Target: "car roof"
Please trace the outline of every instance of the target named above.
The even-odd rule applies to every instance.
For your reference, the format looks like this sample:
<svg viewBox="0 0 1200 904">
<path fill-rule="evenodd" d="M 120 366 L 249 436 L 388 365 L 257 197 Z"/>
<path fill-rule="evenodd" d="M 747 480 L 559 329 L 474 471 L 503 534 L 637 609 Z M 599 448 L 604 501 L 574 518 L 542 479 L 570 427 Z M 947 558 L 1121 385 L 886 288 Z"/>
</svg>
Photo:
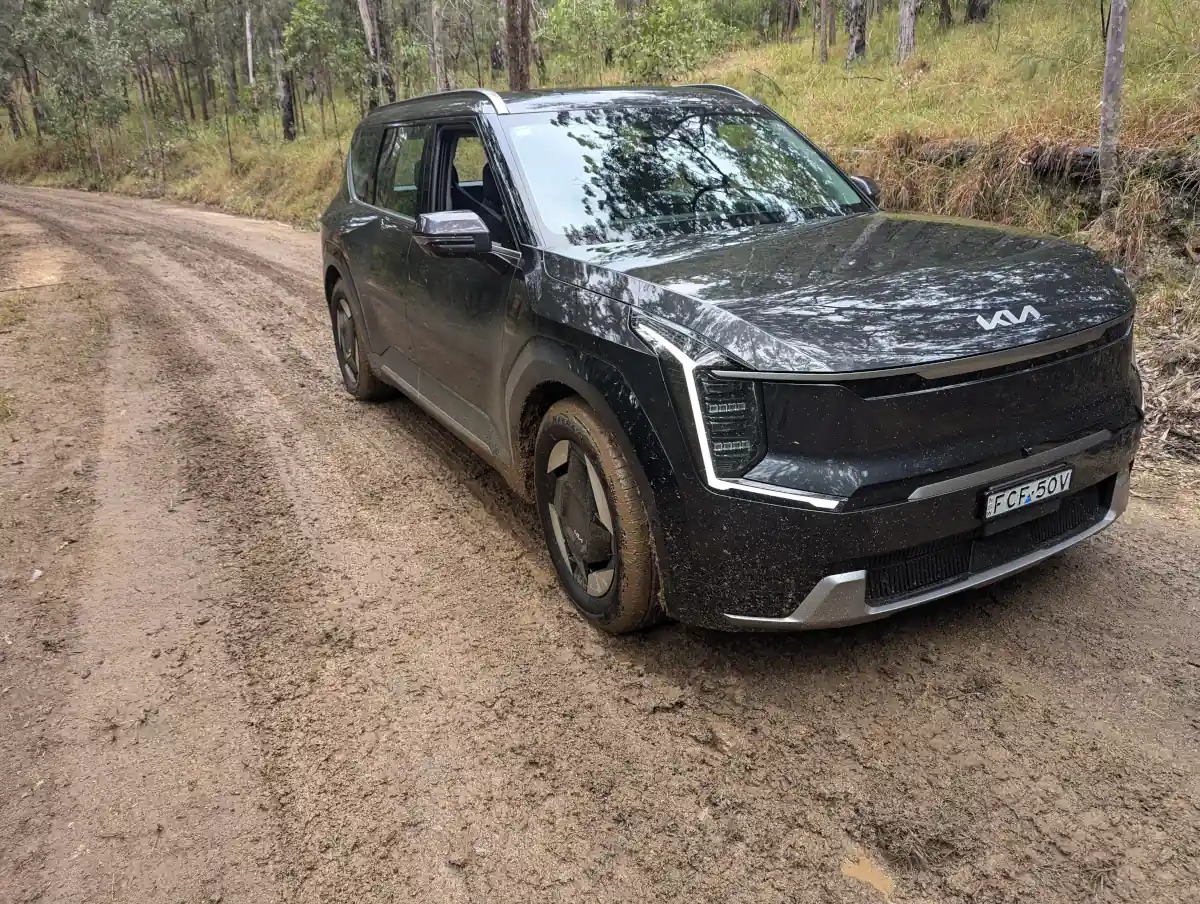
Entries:
<svg viewBox="0 0 1200 904">
<path fill-rule="evenodd" d="M 419 96 L 376 108 L 363 120 L 364 124 L 379 124 L 438 116 L 492 113 L 502 115 L 541 111 L 554 111 L 609 107 L 650 106 L 696 106 L 716 110 L 743 110 L 759 108 L 758 103 L 735 89 L 720 85 L 687 85 L 674 87 L 623 87 L 552 89 L 520 92 L 497 92 L 486 89 L 460 89 Z"/>
</svg>

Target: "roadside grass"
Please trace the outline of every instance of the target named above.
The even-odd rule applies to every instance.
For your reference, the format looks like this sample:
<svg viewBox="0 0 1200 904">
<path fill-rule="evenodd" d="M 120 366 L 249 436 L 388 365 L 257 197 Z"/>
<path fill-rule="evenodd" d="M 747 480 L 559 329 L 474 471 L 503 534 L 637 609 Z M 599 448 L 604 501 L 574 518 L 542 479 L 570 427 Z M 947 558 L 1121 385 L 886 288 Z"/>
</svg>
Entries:
<svg viewBox="0 0 1200 904">
<path fill-rule="evenodd" d="M 697 73 L 705 79 L 732 85 L 771 104 L 819 143 L 845 153 L 864 147 L 878 147 L 904 134 L 985 141 L 1001 135 L 1014 142 L 1031 139 L 1094 145 L 1097 136 L 1099 88 L 1103 71 L 1104 44 L 1094 6 L 1032 0 L 1023 4 L 1001 4 L 992 22 L 939 29 L 930 6 L 920 21 L 918 55 L 899 68 L 894 63 L 897 23 L 894 12 L 868 24 L 869 58 L 846 69 L 840 62 L 845 53 L 845 36 L 831 51 L 831 62 L 823 66 L 813 59 L 810 35 L 797 33 L 795 42 L 761 45 L 733 53 Z M 1128 145 L 1172 145 L 1185 142 L 1200 132 L 1200 0 L 1150 0 L 1132 6 L 1122 113 L 1122 140 Z"/>
<path fill-rule="evenodd" d="M 10 394 L 5 392 L 0 392 L 0 424 L 5 423 L 14 417 L 16 412 L 15 401 L 14 397 Z"/>
</svg>

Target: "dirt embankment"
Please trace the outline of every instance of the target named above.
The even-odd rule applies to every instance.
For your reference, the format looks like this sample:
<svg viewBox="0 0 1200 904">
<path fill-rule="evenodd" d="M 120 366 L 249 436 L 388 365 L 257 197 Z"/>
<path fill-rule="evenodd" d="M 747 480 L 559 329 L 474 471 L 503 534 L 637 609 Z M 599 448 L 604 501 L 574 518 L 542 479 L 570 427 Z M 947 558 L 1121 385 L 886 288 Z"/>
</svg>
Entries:
<svg viewBox="0 0 1200 904">
<path fill-rule="evenodd" d="M 615 641 L 592 632 L 570 613 L 552 579 L 529 513 L 488 469 L 407 402 L 358 406 L 339 391 L 318 278 L 316 237 L 282 227 L 163 204 L 6 187 L 0 190 L 0 807 L 0 901 L 710 901 L 1194 901 L 1200 898 L 1200 526 L 1195 499 L 1155 488 L 1114 530 L 1023 578 L 894 619 L 848 631 L 790 637 L 720 636 L 668 626 L 643 637 Z"/>
</svg>

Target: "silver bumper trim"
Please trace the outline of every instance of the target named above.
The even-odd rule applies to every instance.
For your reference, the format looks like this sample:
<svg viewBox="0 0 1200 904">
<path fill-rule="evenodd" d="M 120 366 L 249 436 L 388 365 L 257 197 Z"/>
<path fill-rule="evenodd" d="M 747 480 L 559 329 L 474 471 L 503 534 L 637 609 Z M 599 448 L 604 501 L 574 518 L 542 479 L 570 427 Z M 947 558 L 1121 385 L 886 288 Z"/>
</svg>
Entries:
<svg viewBox="0 0 1200 904">
<path fill-rule="evenodd" d="M 771 618 L 725 614 L 724 618 L 731 627 L 755 630 L 801 630 L 847 626 L 876 619 L 947 596 L 992 583 L 1029 568 L 1075 545 L 1107 528 L 1126 510 L 1129 497 L 1129 472 L 1126 468 L 1117 479 L 1110 508 L 1102 520 L 1083 531 L 1046 548 L 1037 550 L 1012 561 L 968 577 L 954 584 L 940 587 L 879 606 L 869 606 L 866 601 L 866 571 L 861 570 L 825 576 L 790 615 L 780 618 Z"/>
</svg>

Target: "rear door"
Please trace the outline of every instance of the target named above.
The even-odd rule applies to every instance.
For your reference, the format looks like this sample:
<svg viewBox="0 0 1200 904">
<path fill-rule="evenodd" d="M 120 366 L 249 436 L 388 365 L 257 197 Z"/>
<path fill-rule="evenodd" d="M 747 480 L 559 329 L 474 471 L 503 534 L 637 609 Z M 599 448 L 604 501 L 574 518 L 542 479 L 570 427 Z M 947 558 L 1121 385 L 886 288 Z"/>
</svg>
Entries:
<svg viewBox="0 0 1200 904">
<path fill-rule="evenodd" d="M 412 233 L 417 213 L 421 210 L 425 162 L 430 126 L 422 124 L 401 124 L 388 127 L 383 134 L 374 181 L 373 205 L 378 222 L 378 232 L 371 247 L 363 250 L 364 268 L 369 275 L 368 301 L 363 304 L 371 307 L 365 314 L 372 330 L 372 352 L 388 357 L 393 350 L 409 357 L 411 350 L 411 340 L 407 317 L 407 305 L 411 287 L 409 260 Z"/>
<path fill-rule="evenodd" d="M 378 354 L 381 350 L 382 329 L 377 317 L 378 304 L 375 298 L 378 291 L 373 263 L 373 256 L 379 243 L 380 229 L 379 211 L 373 206 L 377 162 L 384 131 L 383 126 L 359 126 L 351 143 L 349 166 L 349 180 L 351 191 L 351 215 L 339 221 L 337 239 L 342 247 L 350 274 L 361 305 L 371 349 Z"/>
</svg>

